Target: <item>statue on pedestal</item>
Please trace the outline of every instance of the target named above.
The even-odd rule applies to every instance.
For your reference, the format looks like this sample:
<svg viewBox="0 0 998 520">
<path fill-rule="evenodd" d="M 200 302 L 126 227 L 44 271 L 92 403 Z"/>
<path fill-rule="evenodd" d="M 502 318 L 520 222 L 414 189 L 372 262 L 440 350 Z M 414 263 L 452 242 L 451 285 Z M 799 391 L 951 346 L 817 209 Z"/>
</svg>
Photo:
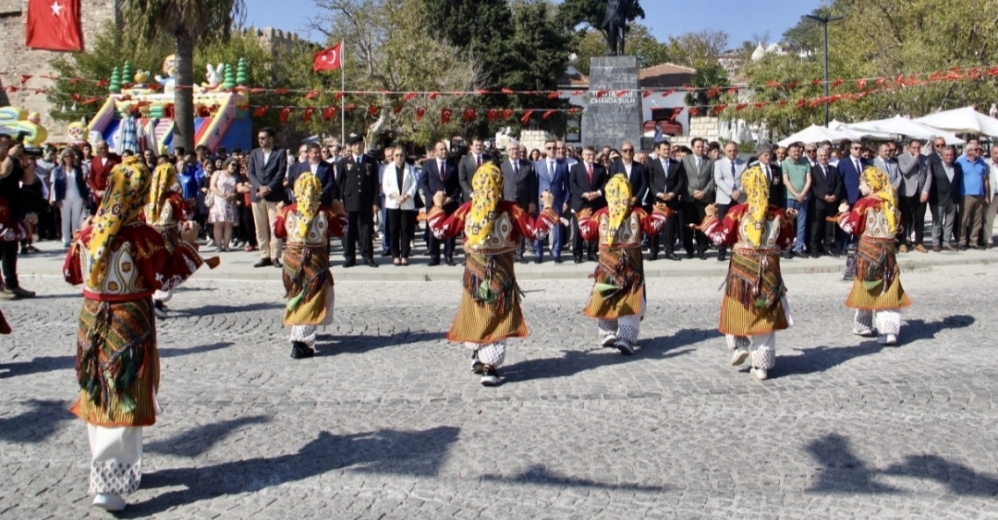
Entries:
<svg viewBox="0 0 998 520">
<path fill-rule="evenodd" d="M 631 0 L 608 0 L 607 5 L 606 12 L 602 28 L 607 38 L 609 45 L 609 50 L 608 55 L 613 56 L 620 56 L 624 55 L 625 34 L 627 27 L 627 21 L 630 15 L 632 4 Z"/>
</svg>

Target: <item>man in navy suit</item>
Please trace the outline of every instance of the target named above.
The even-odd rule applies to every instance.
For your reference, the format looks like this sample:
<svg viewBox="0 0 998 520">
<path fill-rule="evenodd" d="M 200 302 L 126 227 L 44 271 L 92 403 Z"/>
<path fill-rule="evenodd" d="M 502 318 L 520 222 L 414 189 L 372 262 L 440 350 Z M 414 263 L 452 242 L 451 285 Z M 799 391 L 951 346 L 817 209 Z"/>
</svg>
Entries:
<svg viewBox="0 0 998 520">
<path fill-rule="evenodd" d="M 313 142 L 308 145 L 305 161 L 299 162 L 288 177 L 288 197 L 291 202 L 296 202 L 294 198 L 294 185 L 298 178 L 306 172 L 310 172 L 316 176 L 322 185 L 322 192 L 321 205 L 331 206 L 334 199 L 339 198 L 337 185 L 334 178 L 333 168 L 330 164 L 322 160 L 321 153 L 321 145 Z"/>
<path fill-rule="evenodd" d="M 861 157 L 863 147 L 859 140 L 850 144 L 850 155 L 842 160 L 836 165 L 840 176 L 845 198 L 850 207 L 856 203 L 862 196 L 859 189 L 859 183 L 863 170 L 869 163 Z M 845 251 L 854 240 L 849 234 L 842 233 L 840 241 L 841 247 L 841 251 Z"/>
<path fill-rule="evenodd" d="M 606 206 L 606 199 L 602 191 L 608 179 L 605 167 L 595 162 L 596 152 L 592 146 L 587 146 L 582 153 L 582 162 L 577 163 L 570 168 L 569 175 L 569 187 L 571 194 L 571 208 L 573 212 L 573 228 L 578 230 L 578 222 L 577 213 L 587 208 L 594 212 Z M 583 241 L 580 234 L 576 231 L 573 242 L 573 254 L 575 263 L 583 262 L 582 253 Z M 596 262 L 597 241 L 589 241 L 587 249 L 587 260 Z"/>
<path fill-rule="evenodd" d="M 258 134 L 259 147 L 250 152 L 247 173 L 252 189 L 251 193 L 252 211 L 255 225 L 257 242 L 261 258 L 253 267 L 280 266 L 282 240 L 272 233 L 272 226 L 278 215 L 277 204 L 287 199 L 283 183 L 287 169 L 287 156 L 284 150 L 274 146 L 274 129 L 266 127 L 260 130 Z"/>
<path fill-rule="evenodd" d="M 435 158 L 426 160 L 423 164 L 423 175 L 421 181 L 421 188 L 430 199 L 426 201 L 427 207 L 427 214 L 433 207 L 432 196 L 442 190 L 450 201 L 445 204 L 443 208 L 448 215 L 454 212 L 459 206 L 458 200 L 461 200 L 462 190 L 460 185 L 458 168 L 447 159 L 449 147 L 446 142 L 439 142 L 435 145 L 434 152 Z M 430 266 L 440 265 L 440 250 L 441 242 L 431 232 L 429 236 Z M 445 263 L 452 266 L 456 265 L 453 259 L 456 239 L 452 238 L 444 242 Z"/>
<path fill-rule="evenodd" d="M 554 196 L 553 210 L 560 216 L 566 208 L 569 195 L 568 180 L 568 167 L 564 157 L 564 145 L 561 145 L 561 150 L 556 154 L 558 143 L 554 140 L 548 140 L 544 146 L 547 157 L 538 161 L 534 166 L 538 181 L 538 191 L 540 195 L 549 190 Z M 555 263 L 561 263 L 561 250 L 563 241 L 560 224 L 553 227 L 550 233 L 551 251 Z M 537 240 L 534 245 L 535 253 L 535 263 L 541 263 L 543 258 L 544 240 Z M 538 197 L 537 207 L 544 206 Z"/>
<path fill-rule="evenodd" d="M 632 143 L 624 142 L 620 148 L 621 158 L 610 165 L 608 175 L 608 177 L 612 177 L 616 174 L 621 173 L 627 177 L 630 184 L 632 196 L 632 207 L 640 207 L 648 188 L 648 174 L 645 166 L 633 160 L 635 156 L 635 150 Z"/>
</svg>

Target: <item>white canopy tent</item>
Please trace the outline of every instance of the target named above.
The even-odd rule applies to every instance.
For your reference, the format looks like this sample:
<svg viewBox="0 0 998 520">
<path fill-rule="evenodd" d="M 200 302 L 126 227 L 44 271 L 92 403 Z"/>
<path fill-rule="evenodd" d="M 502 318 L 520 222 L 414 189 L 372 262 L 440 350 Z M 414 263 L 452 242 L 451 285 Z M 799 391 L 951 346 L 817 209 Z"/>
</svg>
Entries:
<svg viewBox="0 0 998 520">
<path fill-rule="evenodd" d="M 811 126 L 788 137 L 778 142 L 778 146 L 787 146 L 796 142 L 813 143 L 825 141 L 838 142 L 847 139 L 856 139 L 852 135 L 846 132 L 825 127 L 818 125 L 811 125 Z"/>
<path fill-rule="evenodd" d="M 966 143 L 953 133 L 899 116 L 893 118 L 855 123 L 847 126 L 851 129 L 858 132 L 871 131 L 888 134 L 892 137 L 896 135 L 922 139 L 929 139 L 937 137 L 942 137 L 948 145 L 957 145 Z"/>
<path fill-rule="evenodd" d="M 859 130 L 851 128 L 849 125 L 837 120 L 832 120 L 829 124 L 829 128 L 848 134 L 850 140 L 858 140 L 866 138 L 890 138 L 890 135 L 882 132 L 870 130 Z"/>
<path fill-rule="evenodd" d="M 955 133 L 966 133 L 998 137 L 998 120 L 989 116 L 976 111 L 972 106 L 963 108 L 939 112 L 915 119 L 915 121 L 943 130 Z"/>
</svg>

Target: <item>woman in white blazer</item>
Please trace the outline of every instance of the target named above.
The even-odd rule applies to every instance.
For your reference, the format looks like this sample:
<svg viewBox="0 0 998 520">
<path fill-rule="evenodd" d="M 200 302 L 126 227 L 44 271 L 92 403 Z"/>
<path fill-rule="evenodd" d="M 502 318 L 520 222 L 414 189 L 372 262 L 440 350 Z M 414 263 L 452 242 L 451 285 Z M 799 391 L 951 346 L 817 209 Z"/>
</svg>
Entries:
<svg viewBox="0 0 998 520">
<path fill-rule="evenodd" d="M 415 199 L 418 187 L 416 173 L 414 167 L 405 161 L 406 156 L 403 147 L 394 147 L 391 151 L 392 162 L 385 166 L 382 179 L 382 189 L 385 196 L 385 206 L 388 212 L 389 228 L 389 242 L 394 265 L 407 265 L 416 222 L 416 206 Z"/>
</svg>

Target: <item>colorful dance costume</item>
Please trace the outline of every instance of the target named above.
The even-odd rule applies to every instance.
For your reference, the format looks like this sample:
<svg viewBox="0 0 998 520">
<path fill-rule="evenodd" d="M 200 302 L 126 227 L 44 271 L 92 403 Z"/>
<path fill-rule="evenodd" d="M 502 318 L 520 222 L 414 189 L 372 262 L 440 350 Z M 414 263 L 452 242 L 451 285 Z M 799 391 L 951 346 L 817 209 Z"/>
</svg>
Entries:
<svg viewBox="0 0 998 520">
<path fill-rule="evenodd" d="M 143 222 L 140 217 L 150 184 L 150 172 L 136 157 L 129 157 L 111 170 L 108 190 L 91 226 L 82 229 L 66 258 L 63 269 L 66 281 L 74 285 L 84 284 L 84 299 L 76 343 L 76 374 L 81 392 L 71 411 L 87 423 L 92 454 L 89 491 L 98 495 L 93 504 L 113 511 L 125 508 L 121 495 L 137 490 L 141 479 L 142 427 L 154 424 L 158 410 L 157 393 L 160 375 L 152 297 L 156 290 L 169 291 L 194 273 L 203 264 L 195 245 L 179 241 L 171 253 L 160 233 Z"/>
<path fill-rule="evenodd" d="M 646 304 L 641 243 L 645 234 L 653 236 L 660 232 L 672 210 L 663 204 L 657 205 L 651 215 L 639 208 L 630 208 L 631 196 L 630 184 L 625 176 L 617 174 L 607 183 L 605 189 L 608 206 L 593 214 L 586 208 L 578 216 L 580 237 L 585 241 L 599 240 L 599 263 L 594 274 L 595 282 L 594 287 L 583 313 L 598 320 L 598 330 L 602 346 L 619 349 L 625 355 L 633 354 Z"/>
<path fill-rule="evenodd" d="M 768 203 L 769 187 L 767 179 L 761 168 L 757 166 L 744 171 L 741 181 L 748 202 L 731 207 L 722 222 L 712 215 L 707 217 L 701 227 L 706 236 L 718 246 L 733 246 L 726 283 L 726 291 L 721 306 L 719 330 L 726 335 L 727 345 L 734 350 L 732 365 L 739 365 L 747 359 L 751 347 L 751 373 L 759 379 L 767 379 L 769 370 L 775 367 L 775 331 L 786 329 L 793 324 L 785 294 L 786 290 L 780 270 L 780 252 L 789 250 L 793 241 L 793 219 L 788 219 L 784 210 Z"/>
<path fill-rule="evenodd" d="M 306 171 L 294 184 L 295 204 L 282 208 L 275 222 L 275 234 L 278 239 L 287 239 L 283 255 L 283 281 L 288 299 L 283 320 L 284 326 L 291 326 L 292 358 L 299 359 L 313 356 L 317 326 L 332 325 L 334 304 L 334 282 L 330 267 L 327 247 L 330 235 L 342 237 L 348 223 L 347 216 L 341 203 L 337 201 L 332 208 L 321 205 L 322 189 L 321 183 L 315 175 Z"/>
<path fill-rule="evenodd" d="M 873 167 L 866 167 L 861 178 L 861 189 L 865 196 L 857 201 L 851 211 L 840 213 L 837 222 L 845 232 L 860 237 L 855 262 L 855 275 L 852 288 L 845 305 L 855 310 L 853 333 L 862 336 L 878 335 L 878 343 L 885 345 L 897 345 L 901 319 L 900 309 L 911 305 L 911 301 L 901 286 L 900 269 L 896 261 L 896 240 L 899 218 L 895 194 L 885 172 Z"/>
<path fill-rule="evenodd" d="M 504 362 L 507 337 L 527 337 L 528 332 L 520 306 L 521 291 L 516 281 L 514 271 L 514 254 L 521 237 L 531 240 L 542 240 L 559 220 L 548 200 L 536 220 L 514 203 L 502 200 L 502 174 L 499 168 L 489 162 L 478 169 L 473 179 L 473 198 L 448 217 L 438 203 L 429 213 L 428 220 L 431 230 L 437 239 L 446 240 L 457 236 L 463 231 L 466 236 L 464 248 L 466 256 L 462 298 L 457 315 L 448 334 L 449 341 L 462 342 L 473 351 L 473 371 L 482 374 L 482 384 L 488 386 L 499 384 L 500 378 L 497 369 Z"/>
</svg>

